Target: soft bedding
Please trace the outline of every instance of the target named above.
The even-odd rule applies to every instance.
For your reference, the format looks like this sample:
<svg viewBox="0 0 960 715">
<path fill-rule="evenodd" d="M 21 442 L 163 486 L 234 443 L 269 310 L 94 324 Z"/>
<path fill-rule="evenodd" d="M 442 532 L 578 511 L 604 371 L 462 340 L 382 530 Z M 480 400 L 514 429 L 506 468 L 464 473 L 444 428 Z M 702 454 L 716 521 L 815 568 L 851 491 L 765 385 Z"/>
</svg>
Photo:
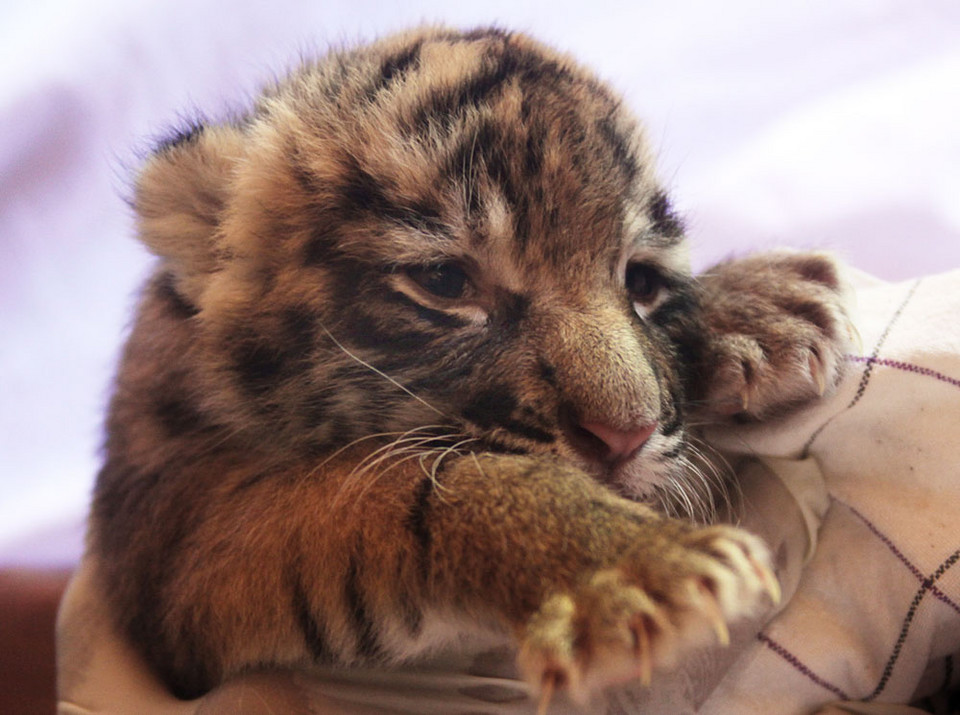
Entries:
<svg viewBox="0 0 960 715">
<path fill-rule="evenodd" d="M 859 325 L 865 352 L 850 356 L 850 374 L 833 398 L 780 424 L 713 436 L 715 441 L 737 451 L 816 465 L 823 479 L 828 501 L 816 550 L 801 579 L 800 587 L 780 615 L 765 627 L 714 694 L 723 707 L 712 712 L 804 712 L 808 704 L 832 699 L 900 703 L 957 687 L 960 682 L 960 546 L 960 440 L 960 271 L 888 285 L 880 284 L 861 288 Z"/>
<path fill-rule="evenodd" d="M 658 674 L 650 688 L 633 685 L 612 691 L 584 709 L 559 697 L 550 713 L 653 713 L 717 715 L 800 715 L 817 712 L 911 714 L 910 703 L 921 701 L 927 709 L 952 714 L 960 681 L 960 477 L 957 437 L 960 406 L 960 271 L 889 284 L 857 275 L 857 325 L 864 350 L 848 356 L 849 372 L 834 394 L 787 419 L 757 426 L 741 426 L 710 435 L 713 444 L 724 449 L 740 474 L 740 489 L 732 501 L 744 524 L 766 536 L 773 549 L 785 595 L 780 611 L 738 626 L 729 649 L 711 648 L 685 657 L 676 672 Z M 401 671 L 321 672 L 253 679 L 226 687 L 206 699 L 240 709 L 264 697 L 296 707 L 330 700 L 345 713 L 531 713 L 535 707 L 513 671 L 511 653 L 444 653 L 438 660 Z M 61 713 L 134 711 L 144 713 L 204 713 L 205 702 L 186 704 L 168 697 L 109 626 L 90 573 L 93 563 L 85 564 L 69 593 L 60 624 Z"/>
</svg>

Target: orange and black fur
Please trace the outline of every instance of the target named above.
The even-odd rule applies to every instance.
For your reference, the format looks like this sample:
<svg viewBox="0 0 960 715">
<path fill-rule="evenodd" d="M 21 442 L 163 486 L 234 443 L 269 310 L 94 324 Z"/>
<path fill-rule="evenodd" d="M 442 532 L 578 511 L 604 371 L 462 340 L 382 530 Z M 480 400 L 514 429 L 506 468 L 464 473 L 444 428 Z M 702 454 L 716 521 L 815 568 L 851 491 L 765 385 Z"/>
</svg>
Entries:
<svg viewBox="0 0 960 715">
<path fill-rule="evenodd" d="M 657 179 L 640 131 L 613 91 L 567 57 L 508 31 L 424 29 L 323 57 L 267 90 L 246 116 L 226 124 L 199 122 L 158 145 L 139 175 L 134 200 L 141 240 L 159 257 L 122 360 L 108 420 L 107 456 L 94 493 L 88 548 L 117 622 L 175 694 L 191 698 L 249 669 L 400 663 L 476 630 L 513 635 L 525 677 L 585 693 L 628 674 L 645 678 L 680 647 L 755 609 L 775 588 L 760 541 L 732 527 L 696 525 L 651 506 L 690 492 L 696 478 L 690 426 L 739 414 L 754 419 L 812 398 L 836 381 L 846 329 L 834 264 L 819 254 L 775 254 L 728 262 L 694 279 L 687 265 L 682 227 Z"/>
</svg>

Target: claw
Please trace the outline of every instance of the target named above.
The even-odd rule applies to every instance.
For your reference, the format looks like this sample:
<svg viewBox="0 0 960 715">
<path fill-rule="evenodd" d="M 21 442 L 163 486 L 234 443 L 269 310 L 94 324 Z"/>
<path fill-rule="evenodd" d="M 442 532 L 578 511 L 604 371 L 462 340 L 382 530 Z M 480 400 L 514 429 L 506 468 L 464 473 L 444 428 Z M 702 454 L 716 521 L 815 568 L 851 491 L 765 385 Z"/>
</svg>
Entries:
<svg viewBox="0 0 960 715">
<path fill-rule="evenodd" d="M 728 646 L 730 642 L 730 635 L 729 630 L 718 603 L 714 597 L 703 584 L 691 582 L 687 585 L 691 595 L 691 599 L 706 611 L 708 619 L 721 646 Z"/>
<path fill-rule="evenodd" d="M 638 662 L 638 677 L 642 686 L 647 687 L 651 684 L 653 664 L 651 654 L 649 633 L 641 618 L 633 629 L 636 640 L 635 645 L 635 656 Z"/>
<path fill-rule="evenodd" d="M 718 608 L 716 608 L 716 615 L 711 617 L 712 624 L 719 643 L 720 645 L 725 647 L 730 644 L 730 635 L 728 627 L 722 617 Z"/>
<path fill-rule="evenodd" d="M 740 395 L 742 404 L 742 411 L 747 412 L 749 408 L 750 404 L 750 391 L 748 387 L 744 387 L 741 391 Z"/>
<path fill-rule="evenodd" d="M 543 677 L 541 687 L 541 691 L 537 711 L 537 715 L 546 715 L 555 690 L 557 685 L 557 674 L 552 672 L 546 672 Z"/>
<path fill-rule="evenodd" d="M 820 397 L 825 394 L 827 387 L 826 379 L 820 362 L 816 352 L 811 351 L 808 359 L 810 372 L 816 383 L 817 387 L 817 392 Z"/>
<path fill-rule="evenodd" d="M 852 342 L 856 349 L 856 353 L 859 355 L 863 355 L 863 340 L 860 332 L 856 325 L 852 322 L 847 322 L 847 328 L 848 334 Z"/>
<path fill-rule="evenodd" d="M 782 591 L 778 580 L 775 575 L 770 569 L 763 565 L 754 563 L 755 570 L 762 584 L 765 591 L 771 599 L 774 605 L 778 605 L 782 598 Z"/>
</svg>

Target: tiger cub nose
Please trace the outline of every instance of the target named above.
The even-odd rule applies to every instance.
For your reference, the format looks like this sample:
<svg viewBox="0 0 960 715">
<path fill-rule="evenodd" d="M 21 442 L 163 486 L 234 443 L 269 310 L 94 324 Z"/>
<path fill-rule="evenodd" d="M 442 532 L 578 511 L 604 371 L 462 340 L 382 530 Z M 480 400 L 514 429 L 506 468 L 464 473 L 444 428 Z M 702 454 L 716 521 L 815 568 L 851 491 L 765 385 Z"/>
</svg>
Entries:
<svg viewBox="0 0 960 715">
<path fill-rule="evenodd" d="M 657 427 L 657 422 L 636 425 L 624 430 L 599 421 L 581 421 L 580 427 L 600 440 L 606 448 L 606 454 L 602 455 L 606 462 L 618 462 L 627 460 L 631 457 L 646 443 Z"/>
</svg>

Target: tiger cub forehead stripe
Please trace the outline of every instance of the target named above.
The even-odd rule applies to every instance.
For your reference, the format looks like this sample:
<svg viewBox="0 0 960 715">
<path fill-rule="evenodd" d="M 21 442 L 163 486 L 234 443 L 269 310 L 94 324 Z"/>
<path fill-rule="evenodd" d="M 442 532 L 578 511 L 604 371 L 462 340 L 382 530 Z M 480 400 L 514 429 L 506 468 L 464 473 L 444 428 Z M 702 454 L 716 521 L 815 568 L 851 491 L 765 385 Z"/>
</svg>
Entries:
<svg viewBox="0 0 960 715">
<path fill-rule="evenodd" d="M 368 95 L 370 100 L 374 101 L 379 92 L 390 87 L 393 82 L 402 78 L 408 69 L 416 69 L 420 61 L 420 53 L 424 42 L 420 39 L 408 47 L 401 49 L 395 54 L 384 58 L 380 65 L 380 74 L 376 79 L 370 89 Z"/>
<path fill-rule="evenodd" d="M 658 235 L 669 238 L 680 239 L 684 234 L 684 228 L 682 220 L 674 210 L 668 197 L 664 191 L 660 190 L 655 193 L 650 201 L 648 211 L 652 224 L 652 230 Z"/>
</svg>

